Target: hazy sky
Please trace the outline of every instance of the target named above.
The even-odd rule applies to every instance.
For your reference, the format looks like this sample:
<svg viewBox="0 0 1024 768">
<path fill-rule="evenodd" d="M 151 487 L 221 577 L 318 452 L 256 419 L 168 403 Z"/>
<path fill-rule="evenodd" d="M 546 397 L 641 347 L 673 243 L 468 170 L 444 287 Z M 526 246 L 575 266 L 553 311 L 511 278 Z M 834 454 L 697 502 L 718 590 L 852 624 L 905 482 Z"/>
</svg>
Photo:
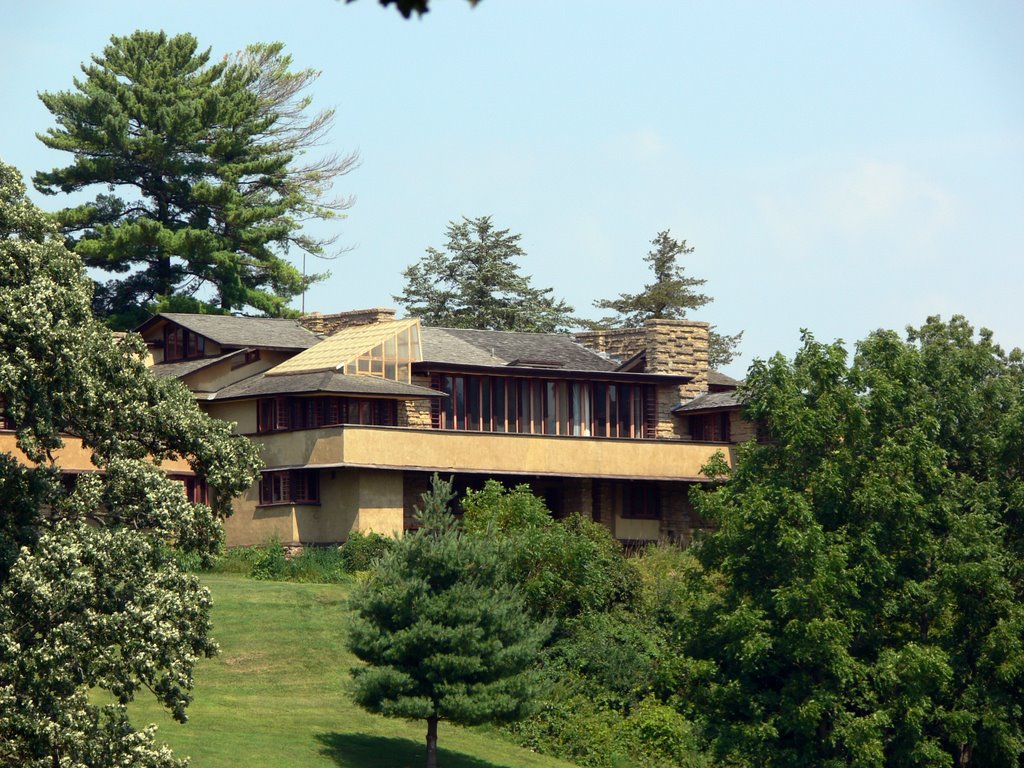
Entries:
<svg viewBox="0 0 1024 768">
<path fill-rule="evenodd" d="M 856 341 L 875 328 L 920 324 L 929 314 L 960 314 L 993 330 L 1004 347 L 1024 345 L 1024 2 L 713 2 L 597 0 L 483 0 L 474 10 L 461 0 L 437 0 L 429 15 L 408 21 L 370 0 L 148 2 L 37 2 L 5 3 L 0 35 L 0 158 L 25 174 L 70 163 L 69 157 L 46 149 L 33 135 L 54 124 L 35 94 L 69 89 L 81 63 L 117 35 L 143 28 L 192 33 L 218 57 L 256 41 L 282 41 L 299 66 L 323 70 L 314 92 L 316 106 L 338 108 L 329 149 L 360 152 L 362 165 L 337 183 L 337 192 L 357 197 L 347 219 L 332 228 L 352 250 L 326 266 L 334 275 L 306 295 L 307 310 L 329 311 L 393 304 L 403 270 L 430 245 L 442 246 L 447 221 L 489 214 L 497 226 L 523 234 L 524 271 L 593 318 L 592 300 L 641 288 L 648 276 L 641 260 L 654 236 L 665 228 L 697 248 L 685 265 L 716 300 L 698 315 L 728 332 L 744 330 L 743 359 L 727 370 L 741 376 L 752 358 L 796 350 L 801 327 L 823 340 Z M 52 211 L 65 201 L 34 195 L 41 207 Z"/>
</svg>

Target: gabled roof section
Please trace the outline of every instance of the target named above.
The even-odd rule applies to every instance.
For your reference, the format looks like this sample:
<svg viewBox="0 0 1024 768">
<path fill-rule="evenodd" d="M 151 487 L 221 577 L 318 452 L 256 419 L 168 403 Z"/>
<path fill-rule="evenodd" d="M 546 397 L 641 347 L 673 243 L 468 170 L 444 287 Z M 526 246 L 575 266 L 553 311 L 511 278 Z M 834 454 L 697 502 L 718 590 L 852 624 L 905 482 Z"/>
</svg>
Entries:
<svg viewBox="0 0 1024 768">
<path fill-rule="evenodd" d="M 396 338 L 400 333 L 413 329 L 419 330 L 419 320 L 415 318 L 388 321 L 343 328 L 315 346 L 300 353 L 267 372 L 269 377 L 298 373 L 308 373 L 324 371 L 343 371 L 349 364 L 380 346 Z M 419 360 L 419 334 L 414 334 L 416 338 L 415 349 L 407 349 L 405 357 L 411 360 Z"/>
<path fill-rule="evenodd" d="M 148 368 L 155 378 L 182 378 L 190 374 L 244 353 L 246 349 L 239 349 L 217 357 L 189 359 L 167 363 L 158 363 Z"/>
<path fill-rule="evenodd" d="M 723 391 L 706 393 L 673 408 L 671 413 L 679 415 L 689 415 L 698 413 L 736 409 L 741 407 L 743 403 L 736 391 Z"/>
<path fill-rule="evenodd" d="M 739 387 L 742 382 L 727 375 L 715 370 L 709 370 L 707 375 L 709 388 L 710 392 L 720 392 L 728 390 L 733 390 Z"/>
<path fill-rule="evenodd" d="M 264 373 L 224 387 L 208 399 L 219 400 L 243 399 L 291 394 L 312 394 L 316 393 L 410 399 L 420 399 L 446 397 L 443 393 L 428 388 L 373 376 L 359 375 L 346 375 L 333 371 L 322 371 L 271 376 Z"/>
<path fill-rule="evenodd" d="M 612 371 L 617 367 L 615 363 L 577 343 L 568 335 L 539 333 L 426 327 L 422 329 L 423 361 L 447 365 L 532 367 L 530 361 L 535 361 L 535 367 L 554 368 L 579 371 Z"/>
<path fill-rule="evenodd" d="M 205 314 L 177 313 L 160 313 L 150 318 L 135 330 L 141 334 L 157 323 L 164 320 L 174 323 L 209 339 L 226 348 L 238 348 L 251 347 L 289 351 L 307 349 L 319 343 L 320 337 L 305 328 L 295 320 L 284 318 L 268 318 Z"/>
</svg>

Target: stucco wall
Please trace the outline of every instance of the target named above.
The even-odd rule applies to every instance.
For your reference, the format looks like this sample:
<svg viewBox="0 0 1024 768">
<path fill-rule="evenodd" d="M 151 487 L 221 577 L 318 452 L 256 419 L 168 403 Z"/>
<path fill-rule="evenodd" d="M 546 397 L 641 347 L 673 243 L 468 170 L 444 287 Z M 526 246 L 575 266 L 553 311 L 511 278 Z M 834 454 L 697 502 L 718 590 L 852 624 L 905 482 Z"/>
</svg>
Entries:
<svg viewBox="0 0 1024 768">
<path fill-rule="evenodd" d="M 210 416 L 226 422 L 237 424 L 234 430 L 235 434 L 251 435 L 257 433 L 257 401 L 253 400 L 240 401 L 212 402 L 202 404 L 203 408 Z"/>
<path fill-rule="evenodd" d="M 319 473 L 320 504 L 286 504 L 258 505 L 258 485 L 254 485 L 245 495 L 236 501 L 234 513 L 225 526 L 227 546 L 247 546 L 263 544 L 273 539 L 286 544 L 322 544 L 343 542 L 353 530 L 401 536 L 403 528 L 403 485 L 401 472 L 348 469 L 323 469 Z"/>
<path fill-rule="evenodd" d="M 182 377 L 182 381 L 193 391 L 206 392 L 214 392 L 239 381 L 259 374 L 279 364 L 293 355 L 277 351 L 260 350 L 260 359 L 244 365 L 244 357 L 239 355 Z"/>
</svg>

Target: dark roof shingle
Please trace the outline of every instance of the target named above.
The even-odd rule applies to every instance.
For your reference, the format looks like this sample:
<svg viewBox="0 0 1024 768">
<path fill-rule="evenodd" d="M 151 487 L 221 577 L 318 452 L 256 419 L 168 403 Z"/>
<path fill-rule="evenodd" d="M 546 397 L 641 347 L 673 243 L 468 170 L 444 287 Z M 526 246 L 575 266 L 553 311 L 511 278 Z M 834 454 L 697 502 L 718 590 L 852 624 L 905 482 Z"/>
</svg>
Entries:
<svg viewBox="0 0 1024 768">
<path fill-rule="evenodd" d="M 151 366 L 149 369 L 155 378 L 180 378 L 187 375 L 242 353 L 242 350 L 236 350 L 220 356 L 185 360 L 166 363 L 161 362 Z"/>
<path fill-rule="evenodd" d="M 267 376 L 260 374 L 227 386 L 217 392 L 209 399 L 220 400 L 262 397 L 290 394 L 324 393 L 407 398 L 408 399 L 442 397 L 443 393 L 428 388 L 366 375 L 347 375 L 332 371 Z"/>
<path fill-rule="evenodd" d="M 182 313 L 159 313 L 148 320 L 137 330 L 142 331 L 161 319 L 170 321 L 228 348 L 255 347 L 289 350 L 302 350 L 313 346 L 319 342 L 320 338 L 293 319 L 249 317 Z"/>
<path fill-rule="evenodd" d="M 588 371 L 611 371 L 615 369 L 615 363 L 577 343 L 568 335 L 538 333 L 422 327 L 421 340 L 424 362 L 464 365 L 504 367 L 514 365 L 520 367 L 554 367 L 565 370 Z"/>
<path fill-rule="evenodd" d="M 726 391 L 724 392 L 714 392 L 701 395 L 672 409 L 672 413 L 689 413 L 725 409 L 733 409 L 742 406 L 742 401 L 736 391 Z"/>
</svg>

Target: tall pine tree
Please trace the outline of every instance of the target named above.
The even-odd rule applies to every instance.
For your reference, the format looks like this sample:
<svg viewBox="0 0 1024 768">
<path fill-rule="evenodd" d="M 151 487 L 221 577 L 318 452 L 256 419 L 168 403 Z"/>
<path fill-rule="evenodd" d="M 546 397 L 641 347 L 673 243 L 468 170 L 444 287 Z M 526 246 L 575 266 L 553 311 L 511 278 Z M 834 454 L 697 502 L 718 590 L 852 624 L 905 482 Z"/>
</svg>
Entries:
<svg viewBox="0 0 1024 768">
<path fill-rule="evenodd" d="M 543 332 L 563 331 L 576 324 L 572 316 L 573 308 L 552 295 L 553 289 L 539 289 L 532 286 L 529 277 L 520 274 L 515 260 L 525 255 L 519 243 L 520 235 L 510 233 L 508 229 L 496 229 L 489 216 L 449 223 L 447 230 L 448 241 L 443 252 L 430 246 L 422 259 L 402 272 L 407 281 L 402 294 L 392 297 L 412 315 L 421 318 L 430 325 L 474 329 Z"/>
<path fill-rule="evenodd" d="M 666 230 L 659 233 L 651 242 L 653 249 L 643 258 L 653 273 L 653 280 L 640 293 L 621 293 L 617 298 L 594 301 L 595 307 L 614 311 L 617 315 L 606 317 L 592 324 L 596 327 L 640 327 L 648 319 L 684 319 L 689 310 L 697 310 L 712 302 L 712 297 L 694 290 L 704 285 L 707 280 L 685 276 L 684 267 L 677 262 L 679 258 L 693 253 L 694 247 L 688 246 L 686 240 L 678 241 Z M 709 345 L 709 362 L 713 368 L 728 364 L 735 358 L 742 334 L 728 335 L 718 333 L 712 328 Z"/>
<path fill-rule="evenodd" d="M 86 203 L 60 212 L 57 219 L 86 265 L 122 275 L 97 288 L 95 308 L 115 325 L 131 326 L 161 301 L 204 303 L 214 312 L 251 308 L 273 316 L 284 312 L 288 301 L 318 276 L 306 277 L 282 256 L 292 244 L 320 256 L 326 243 L 300 234 L 305 218 L 332 218 L 347 202 L 322 199 L 333 178 L 353 167 L 354 157 L 296 166 L 297 158 L 322 136 L 331 113 L 301 117 L 309 102 L 297 94 L 317 77 L 314 71 L 289 72 L 290 60 L 278 45 L 254 46 L 234 58 L 211 63 L 209 50 L 200 51 L 193 36 L 138 31 L 126 37 L 113 37 L 103 53 L 82 67 L 84 78 L 75 80 L 75 90 L 39 95 L 58 123 L 38 136 L 48 147 L 73 154 L 72 165 L 35 174 L 35 186 L 45 194 L 70 193 L 103 184 L 111 190 Z"/>
</svg>

